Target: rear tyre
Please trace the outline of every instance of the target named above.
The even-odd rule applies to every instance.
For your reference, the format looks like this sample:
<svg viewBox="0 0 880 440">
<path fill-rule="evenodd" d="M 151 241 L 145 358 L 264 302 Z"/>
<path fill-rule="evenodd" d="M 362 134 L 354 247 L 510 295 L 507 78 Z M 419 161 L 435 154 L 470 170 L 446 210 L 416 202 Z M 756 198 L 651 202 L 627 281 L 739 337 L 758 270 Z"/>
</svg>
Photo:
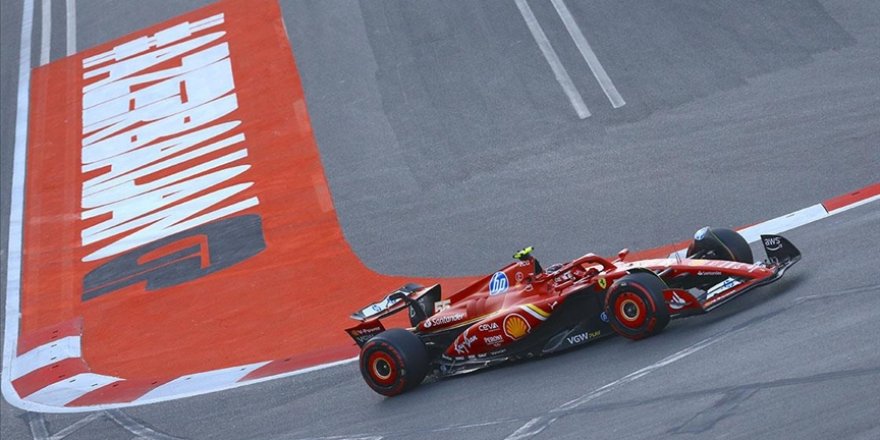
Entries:
<svg viewBox="0 0 880 440">
<path fill-rule="evenodd" d="M 419 385 L 428 373 L 429 365 L 428 353 L 422 341 L 414 334 L 404 329 L 389 329 L 370 339 L 362 348 L 359 362 L 362 375 L 367 384 L 377 393 L 387 396 L 392 396 L 400 394 Z"/>
<path fill-rule="evenodd" d="M 640 272 L 627 275 L 616 281 L 611 287 L 606 297 L 605 312 L 609 319 L 609 323 L 613 330 L 624 337 L 635 340 L 646 338 L 662 331 L 669 324 L 670 316 L 663 295 L 663 290 L 667 288 L 664 282 L 658 277 L 651 273 Z"/>
<path fill-rule="evenodd" d="M 702 253 L 701 258 L 718 260 L 733 261 L 749 264 L 754 262 L 751 249 L 747 241 L 737 232 L 733 230 L 725 228 L 710 228 L 706 227 L 698 231 L 695 235 L 694 240 L 688 248 L 687 255 L 689 258 L 698 253 Z"/>
</svg>

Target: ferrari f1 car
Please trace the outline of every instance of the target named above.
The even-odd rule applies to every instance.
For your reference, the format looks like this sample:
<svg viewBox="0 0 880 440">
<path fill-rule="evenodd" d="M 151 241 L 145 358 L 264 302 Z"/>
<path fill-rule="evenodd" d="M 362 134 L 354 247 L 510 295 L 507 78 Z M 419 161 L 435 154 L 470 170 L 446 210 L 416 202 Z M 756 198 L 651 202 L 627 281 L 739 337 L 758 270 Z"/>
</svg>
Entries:
<svg viewBox="0 0 880 440">
<path fill-rule="evenodd" d="M 585 344 L 616 333 L 631 339 L 640 339 L 660 333 L 672 319 L 707 313 L 738 296 L 755 288 L 776 281 L 802 257 L 799 250 L 786 239 L 777 235 L 761 235 L 767 259 L 754 263 L 750 246 L 741 235 L 730 229 L 704 227 L 697 232 L 684 257 L 635 261 L 625 261 L 628 251 L 624 248 L 613 261 L 590 253 L 572 261 L 543 269 L 529 247 L 513 255 L 516 261 L 442 300 L 440 285 L 427 286 L 408 284 L 351 315 L 359 324 L 346 330 L 361 348 L 359 363 L 363 378 L 373 390 L 386 396 L 393 396 L 416 387 L 429 375 L 440 377 L 464 373 L 505 362 L 549 354 Z M 385 329 L 380 320 L 404 309 L 408 309 L 411 327 Z"/>
</svg>

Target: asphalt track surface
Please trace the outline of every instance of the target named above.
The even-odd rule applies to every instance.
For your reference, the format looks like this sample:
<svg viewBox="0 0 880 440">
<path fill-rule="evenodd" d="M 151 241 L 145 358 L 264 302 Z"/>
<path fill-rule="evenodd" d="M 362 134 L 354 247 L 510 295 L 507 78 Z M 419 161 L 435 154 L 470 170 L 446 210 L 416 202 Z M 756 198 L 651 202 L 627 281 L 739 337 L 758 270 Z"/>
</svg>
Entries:
<svg viewBox="0 0 880 440">
<path fill-rule="evenodd" d="M 282 8 L 308 100 L 310 115 L 345 236 L 368 267 L 390 274 L 459 275 L 489 272 L 506 261 L 512 249 L 534 243 L 543 261 L 552 262 L 592 251 L 609 255 L 621 247 L 646 248 L 680 240 L 702 225 L 737 226 L 772 218 L 880 181 L 880 8 L 873 0 L 721 3 L 681 1 L 673 5 L 626 2 L 568 3 L 573 15 L 627 104 L 612 109 L 549 3 L 529 3 L 593 115 L 579 120 L 513 3 L 353 2 L 283 3 Z M 704 317 L 675 322 L 659 337 L 635 343 L 616 338 L 551 358 L 518 364 L 427 385 L 399 398 L 383 399 L 365 387 L 354 364 L 199 397 L 94 415 L 36 415 L 1 404 L 3 439 L 40 438 L 42 426 L 50 434 L 69 432 L 69 439 L 155 438 L 291 439 L 310 438 L 502 438 L 539 431 L 533 438 L 880 438 L 880 282 L 877 275 L 880 209 L 875 202 L 786 233 L 806 256 L 783 280 Z M 205 2 L 107 2 L 77 1 L 77 48 L 89 47 L 198 7 Z M 2 147 L 3 245 L 5 259 L 21 4 L 3 1 L 0 143 Z M 64 56 L 64 3 L 53 2 L 51 60 Z M 39 61 L 39 1 L 32 60 Z"/>
</svg>

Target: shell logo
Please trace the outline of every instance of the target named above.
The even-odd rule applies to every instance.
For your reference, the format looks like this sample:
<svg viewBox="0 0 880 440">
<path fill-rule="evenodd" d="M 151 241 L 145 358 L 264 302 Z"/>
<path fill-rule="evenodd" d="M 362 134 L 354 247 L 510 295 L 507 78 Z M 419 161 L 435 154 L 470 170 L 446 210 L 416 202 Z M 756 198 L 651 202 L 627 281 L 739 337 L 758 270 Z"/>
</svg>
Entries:
<svg viewBox="0 0 880 440">
<path fill-rule="evenodd" d="M 519 339 L 529 333 L 531 329 L 529 324 L 525 318 L 518 314 L 514 313 L 514 314 L 509 315 L 504 319 L 503 324 L 504 333 L 509 337 L 515 340 Z"/>
</svg>

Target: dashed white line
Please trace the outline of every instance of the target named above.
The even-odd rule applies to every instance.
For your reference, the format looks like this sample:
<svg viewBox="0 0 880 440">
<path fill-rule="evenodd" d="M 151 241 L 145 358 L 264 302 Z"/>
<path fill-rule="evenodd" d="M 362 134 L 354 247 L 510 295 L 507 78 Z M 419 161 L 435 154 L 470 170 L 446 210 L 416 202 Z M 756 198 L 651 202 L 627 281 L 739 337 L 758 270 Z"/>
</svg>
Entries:
<svg viewBox="0 0 880 440">
<path fill-rule="evenodd" d="M 11 385 L 11 367 L 18 345 L 18 328 L 20 316 L 20 291 L 23 212 L 24 180 L 26 157 L 28 118 L 28 103 L 31 66 L 31 35 L 33 27 L 34 9 L 34 0 L 24 0 L 21 27 L 18 86 L 13 155 L 12 177 L 10 191 L 10 204 L 7 258 L 6 310 L 5 317 L 2 374 L 0 385 L 3 394 L 10 403 L 21 405 L 22 401 Z"/>
<path fill-rule="evenodd" d="M 66 0 L 66 44 L 66 55 L 70 56 L 76 53 L 76 0 Z"/>
<path fill-rule="evenodd" d="M 590 116 L 591 114 L 581 96 L 575 87 L 572 80 L 549 41 L 526 0 L 516 0 L 515 2 L 529 29 L 533 37 L 537 43 L 543 55 L 553 71 L 556 78 L 575 110 L 580 119 L 584 119 Z"/>
<path fill-rule="evenodd" d="M 564 0 L 551 0 L 553 5 L 582 56 L 600 85 L 603 91 L 611 103 L 613 108 L 619 108 L 625 105 L 625 102 L 597 57 L 582 32 L 580 28 L 575 21 Z"/>
<path fill-rule="evenodd" d="M 50 58 L 51 34 L 51 0 L 42 0 L 41 9 L 41 41 L 40 64 L 41 66 L 47 64 Z"/>
</svg>

